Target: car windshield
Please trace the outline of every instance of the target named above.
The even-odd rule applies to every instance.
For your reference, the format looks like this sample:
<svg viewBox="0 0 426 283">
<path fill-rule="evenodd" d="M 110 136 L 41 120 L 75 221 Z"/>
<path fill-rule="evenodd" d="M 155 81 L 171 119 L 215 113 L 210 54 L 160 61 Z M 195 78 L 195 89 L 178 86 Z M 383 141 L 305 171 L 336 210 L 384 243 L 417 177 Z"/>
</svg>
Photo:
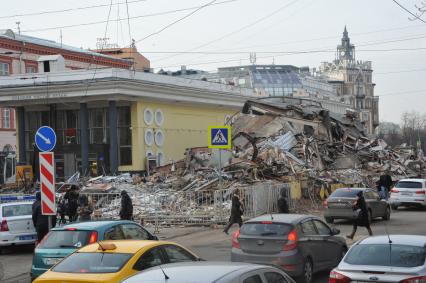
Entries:
<svg viewBox="0 0 426 283">
<path fill-rule="evenodd" d="M 71 255 L 66 258 L 53 268 L 53 271 L 57 272 L 68 273 L 114 273 L 120 271 L 130 258 L 131 258 L 132 254 L 122 253 L 80 253 L 78 252 Z"/>
<path fill-rule="evenodd" d="M 414 189 L 420 189 L 422 188 L 422 184 L 421 182 L 405 181 L 400 181 L 402 182 L 398 182 L 395 186 L 397 188 Z"/>
<path fill-rule="evenodd" d="M 356 265 L 384 266 L 401 267 L 413 267 L 422 266 L 425 262 L 425 248 L 416 246 L 405 245 L 373 244 L 361 244 L 353 247 L 345 258 L 344 261 L 349 264 Z"/>
<path fill-rule="evenodd" d="M 337 190 L 333 192 L 330 196 L 331 197 L 337 198 L 341 197 L 350 198 L 355 198 L 357 193 L 360 191 L 356 189 L 337 189 Z"/>
<path fill-rule="evenodd" d="M 32 204 L 30 203 L 27 204 L 11 205 L 9 205 L 3 206 L 2 211 L 2 216 L 4 217 L 8 217 L 23 216 L 32 215 Z"/>
<path fill-rule="evenodd" d="M 67 230 L 63 230 L 57 231 L 53 230 L 47 235 L 45 240 L 41 242 L 37 248 L 43 248 L 47 249 L 54 248 L 79 248 L 83 246 L 87 245 L 91 231 Z"/>
<path fill-rule="evenodd" d="M 241 235 L 256 236 L 275 236 L 275 235 L 279 236 L 286 235 L 292 230 L 292 226 L 287 224 L 267 222 L 257 222 L 253 223 L 246 223 L 241 227 L 240 231 Z"/>
</svg>

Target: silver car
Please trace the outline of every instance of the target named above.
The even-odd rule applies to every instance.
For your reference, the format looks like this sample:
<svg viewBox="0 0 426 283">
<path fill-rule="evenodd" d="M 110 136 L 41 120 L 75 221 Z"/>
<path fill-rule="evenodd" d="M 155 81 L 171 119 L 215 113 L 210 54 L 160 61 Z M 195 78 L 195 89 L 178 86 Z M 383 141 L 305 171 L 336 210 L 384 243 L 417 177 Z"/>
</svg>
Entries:
<svg viewBox="0 0 426 283">
<path fill-rule="evenodd" d="M 158 283 L 162 282 L 173 283 L 259 283 L 295 283 L 290 277 L 282 271 L 274 267 L 241 263 L 219 262 L 181 262 L 183 263 L 168 264 L 150 268 L 122 281 L 122 283 L 138 283 L 142 282 L 147 283 Z"/>
<path fill-rule="evenodd" d="M 335 236 L 341 232 L 335 228 L 331 228 L 320 219 L 314 216 L 293 214 L 273 214 L 271 215 L 264 215 L 250 220 L 244 223 L 241 228 L 234 235 L 232 240 L 231 261 L 236 262 L 247 262 L 261 264 L 275 265 L 283 270 L 292 277 L 296 277 L 298 282 L 311 282 L 314 272 L 325 270 L 330 270 L 336 266 L 347 250 L 346 240 L 339 236 Z"/>
<path fill-rule="evenodd" d="M 398 181 L 394 187 L 391 191 L 390 202 L 392 208 L 396 210 L 400 206 L 415 206 L 421 208 L 426 208 L 426 179 L 404 179 L 399 181 Z"/>
<path fill-rule="evenodd" d="M 358 192 L 363 191 L 364 197 L 367 205 L 369 221 L 371 223 L 372 219 L 379 217 L 383 218 L 385 220 L 389 220 L 391 212 L 390 204 L 385 200 L 381 200 L 378 194 L 375 190 L 368 188 L 339 188 L 330 195 L 324 203 L 325 210 L 324 213 L 324 217 L 327 223 L 333 223 L 335 219 L 355 219 L 357 216 L 353 209 L 353 203 L 355 202 Z"/>
<path fill-rule="evenodd" d="M 384 235 L 382 236 L 369 237 L 354 244 L 340 263 L 330 274 L 329 282 L 334 283 L 357 282 L 382 282 L 419 283 L 426 282 L 426 267 L 425 258 L 426 236 L 406 235 Z"/>
<path fill-rule="evenodd" d="M 4 246 L 17 245 L 34 244 L 36 240 L 36 232 L 32 222 L 32 202 L 18 202 L 4 203 L 0 204 L 0 247 Z"/>
</svg>

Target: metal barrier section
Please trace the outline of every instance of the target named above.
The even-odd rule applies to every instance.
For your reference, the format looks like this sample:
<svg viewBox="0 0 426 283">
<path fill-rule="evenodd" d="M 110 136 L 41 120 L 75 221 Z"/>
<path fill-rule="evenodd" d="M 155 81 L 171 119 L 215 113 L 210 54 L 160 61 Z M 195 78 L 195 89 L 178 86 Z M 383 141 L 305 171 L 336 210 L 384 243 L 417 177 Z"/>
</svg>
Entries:
<svg viewBox="0 0 426 283">
<path fill-rule="evenodd" d="M 201 225 L 224 224 L 228 222 L 231 208 L 233 189 L 227 189 L 225 190 L 191 192 L 175 191 L 141 192 L 136 195 L 131 195 L 133 206 L 133 213 L 135 221 L 145 224 L 153 225 L 156 227 L 164 226 L 181 225 L 185 226 L 194 225 Z M 291 200 L 290 187 L 287 183 L 278 184 L 274 183 L 262 183 L 253 186 L 238 188 L 241 202 L 242 200 L 244 211 L 243 218 L 247 219 L 268 213 L 273 213 L 277 212 L 277 202 L 283 191 L 287 198 L 290 208 L 293 205 Z M 121 198 L 119 193 L 84 193 L 89 198 L 94 208 L 93 219 L 118 219 L 121 202 Z"/>
</svg>

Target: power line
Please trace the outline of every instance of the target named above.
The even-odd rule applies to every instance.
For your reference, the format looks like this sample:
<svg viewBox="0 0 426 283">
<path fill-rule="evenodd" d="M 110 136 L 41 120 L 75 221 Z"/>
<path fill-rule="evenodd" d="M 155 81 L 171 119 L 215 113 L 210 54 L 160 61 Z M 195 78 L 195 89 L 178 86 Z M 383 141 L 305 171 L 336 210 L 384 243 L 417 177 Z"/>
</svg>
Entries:
<svg viewBox="0 0 426 283">
<path fill-rule="evenodd" d="M 9 18 L 21 17 L 30 16 L 36 16 L 40 15 L 51 14 L 69 12 L 81 10 L 91 9 L 96 8 L 107 7 L 110 5 L 108 4 L 99 4 L 101 5 L 96 5 L 81 7 L 73 8 L 58 10 L 45 11 L 29 13 L 19 14 L 4 16 L 0 16 L 0 19 Z M 133 3 L 149 1 L 147 0 L 132 0 L 134 1 L 130 1 L 127 3 Z M 118 2 L 112 5 L 117 5 L 124 4 L 124 2 Z"/>
<path fill-rule="evenodd" d="M 387 96 L 393 96 L 402 95 L 411 94 L 422 93 L 426 92 L 426 88 L 425 90 L 417 90 L 407 91 L 391 93 L 387 93 L 379 95 L 376 95 L 380 97 Z"/>
<path fill-rule="evenodd" d="M 396 74 L 404 73 L 415 72 L 419 72 L 426 71 L 426 69 L 424 68 L 422 69 L 418 69 L 402 70 L 397 71 L 383 72 L 378 72 L 374 73 L 375 75 L 379 75 Z"/>
<path fill-rule="evenodd" d="M 211 5 L 218 0 L 214 0 L 210 2 L 209 2 L 184 16 L 168 24 L 159 30 L 148 35 L 140 39 L 135 41 L 135 43 L 138 43 L 147 39 L 155 35 L 157 35 L 163 31 L 183 20 L 189 17 L 202 9 Z"/>
<path fill-rule="evenodd" d="M 413 13 L 398 2 L 395 0 L 391 0 L 395 3 L 401 8 L 410 14 L 416 18 L 414 19 L 418 19 L 424 23 L 426 23 L 426 21 L 425 21 L 419 16 Z"/>
<path fill-rule="evenodd" d="M 190 49 L 187 51 L 192 51 L 209 45 L 213 43 L 221 40 L 232 35 L 248 28 L 259 23 L 260 22 L 265 20 L 278 13 L 289 6 L 295 3 L 300 0 L 295 0 L 288 3 L 286 4 L 277 9 L 263 17 L 255 21 L 236 30 L 213 40 Z M 176 56 L 167 56 L 169 57 L 160 58 L 155 61 L 160 61 L 171 58 Z"/>
<path fill-rule="evenodd" d="M 89 22 L 69 25 L 42 28 L 34 29 L 23 30 L 22 32 L 35 32 L 52 30 L 61 29 L 72 28 L 77 27 L 94 25 L 107 23 L 105 22 L 107 21 L 97 21 L 93 22 Z M 130 17 L 131 20 L 142 18 L 158 16 L 164 15 L 181 12 L 185 11 L 192 10 L 202 7 L 203 6 L 194 6 L 192 7 L 172 10 L 161 12 L 154 13 L 142 15 Z M 226 1 L 219 2 L 212 4 L 215 5 L 219 5 L 238 1 L 240 0 L 228 0 Z M 128 20 L 127 19 L 123 19 L 119 18 L 121 19 L 111 20 L 114 21 L 119 21 Z"/>
</svg>

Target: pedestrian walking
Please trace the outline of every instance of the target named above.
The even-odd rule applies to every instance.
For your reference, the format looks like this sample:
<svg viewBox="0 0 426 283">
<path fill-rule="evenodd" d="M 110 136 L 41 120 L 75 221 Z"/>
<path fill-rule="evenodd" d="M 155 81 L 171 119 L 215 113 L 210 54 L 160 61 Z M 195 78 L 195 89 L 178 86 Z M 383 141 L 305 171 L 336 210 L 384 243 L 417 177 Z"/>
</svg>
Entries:
<svg viewBox="0 0 426 283">
<path fill-rule="evenodd" d="M 238 190 L 235 190 L 232 197 L 231 214 L 229 220 L 229 222 L 223 231 L 227 234 L 232 225 L 236 223 L 241 227 L 243 222 L 242 220 L 243 208 L 240 199 Z"/>
<path fill-rule="evenodd" d="M 79 205 L 77 210 L 78 218 L 79 216 L 79 221 L 90 221 L 91 219 L 91 215 L 93 212 L 93 207 L 91 203 L 89 201 L 87 196 L 83 194 L 82 193 L 79 197 Z"/>
<path fill-rule="evenodd" d="M 287 197 L 286 190 L 284 189 L 282 189 L 280 193 L 280 196 L 277 202 L 278 210 L 279 213 L 289 213 L 289 209 Z"/>
<path fill-rule="evenodd" d="M 130 197 L 127 192 L 128 191 L 123 190 L 122 192 L 121 190 L 121 206 L 119 214 L 121 220 L 133 220 L 133 208 L 132 201 Z"/>
<path fill-rule="evenodd" d="M 353 239 L 356 232 L 358 226 L 365 226 L 370 236 L 374 235 L 373 234 L 370 225 L 369 217 L 369 213 L 364 196 L 363 195 L 363 191 L 361 191 L 357 193 L 357 198 L 355 202 L 353 204 L 353 209 L 356 214 L 357 218 L 354 220 L 353 225 L 353 229 L 351 234 L 346 236 L 347 238 L 352 239 Z"/>
<path fill-rule="evenodd" d="M 393 182 L 388 170 L 384 172 L 384 174 L 380 176 L 379 183 L 379 195 L 380 195 L 382 199 L 386 199 L 386 201 L 389 197 L 389 193 Z"/>
<path fill-rule="evenodd" d="M 58 203 L 57 212 L 58 213 L 60 217 L 59 222 L 59 224 L 65 224 L 66 222 L 65 216 L 67 211 L 66 204 L 66 202 L 63 195 L 59 199 Z"/>
<path fill-rule="evenodd" d="M 77 220 L 77 216 L 78 200 L 79 197 L 78 190 L 77 186 L 73 185 L 72 185 L 70 189 L 66 192 L 64 198 L 67 204 L 67 210 L 66 214 L 68 215 L 69 221 L 69 222 L 73 222 Z"/>
<path fill-rule="evenodd" d="M 43 215 L 42 213 L 41 202 L 41 193 L 37 191 L 36 196 L 36 200 L 33 204 L 32 209 L 32 221 L 37 233 L 37 241 L 40 242 L 43 238 L 49 231 L 49 216 L 47 215 Z M 55 227 L 56 221 L 56 216 L 54 215 L 52 216 L 51 217 L 51 228 Z"/>
</svg>

